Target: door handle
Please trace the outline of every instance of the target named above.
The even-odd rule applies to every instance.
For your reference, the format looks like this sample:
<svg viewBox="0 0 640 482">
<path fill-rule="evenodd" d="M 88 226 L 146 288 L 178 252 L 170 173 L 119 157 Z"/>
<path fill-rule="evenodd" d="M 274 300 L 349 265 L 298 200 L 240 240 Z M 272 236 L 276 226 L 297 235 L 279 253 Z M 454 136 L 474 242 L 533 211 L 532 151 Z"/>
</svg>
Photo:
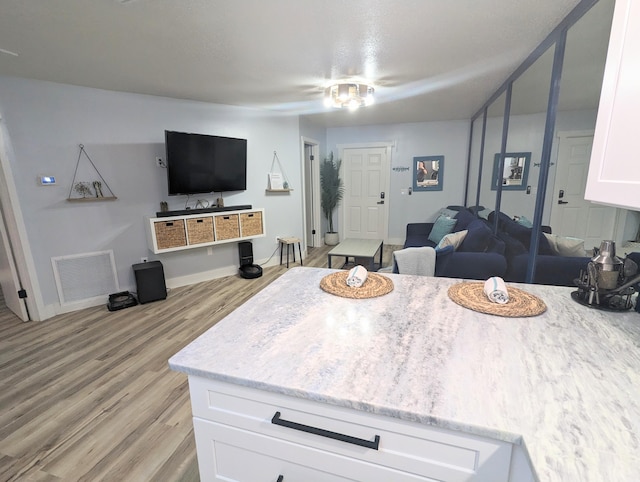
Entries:
<svg viewBox="0 0 640 482">
<path fill-rule="evenodd" d="M 570 202 L 559 200 L 558 199 L 558 204 L 560 205 L 567 204 Z"/>
<path fill-rule="evenodd" d="M 377 202 L 377 204 L 382 205 L 380 204 L 384 204 L 384 200 L 380 200 L 382 201 Z"/>
</svg>

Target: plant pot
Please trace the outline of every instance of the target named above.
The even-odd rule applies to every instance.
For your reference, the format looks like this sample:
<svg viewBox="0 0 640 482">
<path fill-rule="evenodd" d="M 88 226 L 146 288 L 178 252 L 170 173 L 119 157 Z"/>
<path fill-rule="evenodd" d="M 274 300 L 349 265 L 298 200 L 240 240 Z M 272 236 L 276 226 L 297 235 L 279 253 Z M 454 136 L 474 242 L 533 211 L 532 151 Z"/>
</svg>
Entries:
<svg viewBox="0 0 640 482">
<path fill-rule="evenodd" d="M 326 233 L 325 234 L 324 241 L 326 245 L 330 245 L 331 246 L 339 244 L 339 234 L 336 232 L 328 232 Z"/>
</svg>

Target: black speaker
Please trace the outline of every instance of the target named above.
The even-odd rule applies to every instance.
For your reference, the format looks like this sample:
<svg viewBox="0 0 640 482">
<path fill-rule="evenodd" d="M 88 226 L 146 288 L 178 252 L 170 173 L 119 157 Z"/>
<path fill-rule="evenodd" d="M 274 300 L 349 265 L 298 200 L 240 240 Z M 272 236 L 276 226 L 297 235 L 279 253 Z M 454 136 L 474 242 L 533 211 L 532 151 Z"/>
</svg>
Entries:
<svg viewBox="0 0 640 482">
<path fill-rule="evenodd" d="M 163 268 L 161 261 L 151 261 L 144 263 L 139 263 L 132 266 L 136 280 L 138 301 L 142 304 L 149 302 L 166 299 L 167 293 Z"/>
<path fill-rule="evenodd" d="M 239 255 L 239 261 L 240 265 L 239 270 L 241 277 L 247 279 L 253 279 L 262 276 L 262 269 L 259 265 L 253 264 L 253 256 L 252 243 L 248 241 L 238 243 Z"/>
</svg>

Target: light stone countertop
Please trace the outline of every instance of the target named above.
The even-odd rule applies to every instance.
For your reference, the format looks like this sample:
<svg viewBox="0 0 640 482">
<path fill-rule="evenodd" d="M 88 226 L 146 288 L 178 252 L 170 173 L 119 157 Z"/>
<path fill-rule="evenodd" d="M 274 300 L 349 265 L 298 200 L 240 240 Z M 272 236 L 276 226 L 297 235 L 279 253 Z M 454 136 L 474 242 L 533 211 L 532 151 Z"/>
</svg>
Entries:
<svg viewBox="0 0 640 482">
<path fill-rule="evenodd" d="M 504 318 L 473 312 L 452 302 L 447 295 L 448 287 L 462 280 L 386 274 L 394 282 L 394 290 L 387 295 L 362 301 L 329 295 L 319 288 L 320 279 L 335 270 L 295 267 L 168 360 L 172 369 L 195 375 L 436 426 L 522 444 L 540 481 L 585 482 L 640 482 L 640 316 L 637 312 L 611 313 L 582 306 L 570 299 L 571 288 L 536 285 L 514 285 L 542 298 L 548 307 L 543 315 L 526 318 Z"/>
</svg>

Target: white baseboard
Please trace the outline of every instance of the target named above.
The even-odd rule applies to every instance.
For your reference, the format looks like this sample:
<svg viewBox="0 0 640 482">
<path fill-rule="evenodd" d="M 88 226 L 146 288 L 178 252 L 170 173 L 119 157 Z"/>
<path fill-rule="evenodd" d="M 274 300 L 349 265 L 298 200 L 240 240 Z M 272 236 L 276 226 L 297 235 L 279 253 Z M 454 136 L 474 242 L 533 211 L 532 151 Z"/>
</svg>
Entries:
<svg viewBox="0 0 640 482">
<path fill-rule="evenodd" d="M 54 316 L 97 306 L 104 305 L 105 309 L 108 301 L 108 297 L 100 297 L 81 301 L 63 304 L 55 303 L 45 306 L 44 315 L 41 320 L 45 320 Z"/>
<path fill-rule="evenodd" d="M 166 279 L 165 281 L 167 288 L 171 289 L 189 285 L 238 274 L 238 266 L 228 266 L 221 268 L 183 276 Z M 103 297 L 71 303 L 67 303 L 63 305 L 59 303 L 54 303 L 46 306 L 42 318 L 44 320 L 60 314 L 68 313 L 88 308 L 104 305 L 107 311 L 106 305 L 108 301 L 108 297 Z M 275 256 L 270 259 L 266 258 L 260 262 L 256 263 L 264 268 L 267 267 L 279 265 L 279 256 Z M 121 287 L 121 291 L 129 290 L 135 293 L 136 287 Z M 306 256 L 306 250 L 303 254 L 303 260 Z"/>
</svg>

